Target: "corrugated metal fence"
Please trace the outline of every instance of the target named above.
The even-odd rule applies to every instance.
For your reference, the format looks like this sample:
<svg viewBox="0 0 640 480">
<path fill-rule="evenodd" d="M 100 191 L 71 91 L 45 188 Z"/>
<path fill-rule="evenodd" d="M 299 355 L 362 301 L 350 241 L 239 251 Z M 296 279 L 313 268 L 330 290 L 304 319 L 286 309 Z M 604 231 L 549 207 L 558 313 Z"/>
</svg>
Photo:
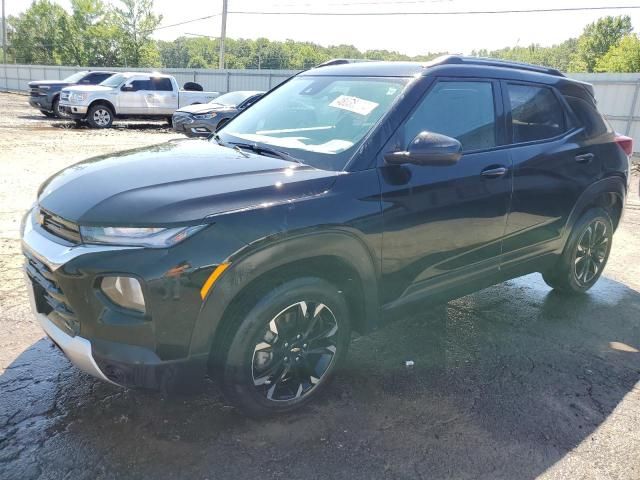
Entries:
<svg viewBox="0 0 640 480">
<path fill-rule="evenodd" d="M 217 91 L 223 93 L 238 90 L 267 90 L 279 84 L 297 72 L 293 70 L 225 70 L 183 69 L 168 68 L 161 71 L 173 75 L 180 85 L 190 81 L 194 81 L 202 85 L 206 91 Z M 62 66 L 18 65 L 0 65 L 0 90 L 28 91 L 28 82 L 35 80 L 62 79 L 78 71 L 89 70 L 89 68 Z M 157 70 L 151 69 L 107 68 L 111 71 L 131 71 L 152 72 Z M 91 68 L 91 70 L 98 70 L 98 68 Z"/>
<path fill-rule="evenodd" d="M 599 107 L 617 131 L 634 138 L 634 149 L 640 153 L 640 72 L 630 74 L 569 74 L 573 78 L 593 83 Z M 276 86 L 297 71 L 291 70 L 218 70 L 196 69 L 176 69 L 168 68 L 161 71 L 174 75 L 180 85 L 188 81 L 194 81 L 201 84 L 205 90 L 224 92 L 238 90 L 267 90 Z M 28 91 L 27 83 L 34 80 L 51 79 L 61 79 L 83 69 L 79 67 L 62 66 L 18 65 L 0 65 L 0 90 Z M 133 69 L 119 68 L 111 68 L 117 71 L 130 71 Z M 134 69 L 140 71 L 150 72 L 154 69 Z"/>
</svg>

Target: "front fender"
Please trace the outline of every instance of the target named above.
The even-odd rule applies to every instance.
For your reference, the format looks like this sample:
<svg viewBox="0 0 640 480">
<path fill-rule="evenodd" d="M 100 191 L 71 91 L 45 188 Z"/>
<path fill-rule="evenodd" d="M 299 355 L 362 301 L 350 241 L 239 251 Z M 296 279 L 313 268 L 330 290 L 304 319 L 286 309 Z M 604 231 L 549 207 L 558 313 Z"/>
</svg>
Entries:
<svg viewBox="0 0 640 480">
<path fill-rule="evenodd" d="M 298 261 L 328 256 L 338 258 L 359 275 L 364 299 L 364 314 L 368 323 L 377 324 L 379 313 L 378 290 L 379 266 L 363 241 L 354 233 L 346 229 L 337 228 L 329 231 L 305 233 L 267 244 L 265 239 L 240 250 L 229 258 L 231 265 L 215 285 L 201 308 L 193 331 L 190 350 L 191 355 L 204 355 L 210 351 L 217 330 L 227 308 L 238 294 L 251 283 L 270 271 Z"/>
</svg>

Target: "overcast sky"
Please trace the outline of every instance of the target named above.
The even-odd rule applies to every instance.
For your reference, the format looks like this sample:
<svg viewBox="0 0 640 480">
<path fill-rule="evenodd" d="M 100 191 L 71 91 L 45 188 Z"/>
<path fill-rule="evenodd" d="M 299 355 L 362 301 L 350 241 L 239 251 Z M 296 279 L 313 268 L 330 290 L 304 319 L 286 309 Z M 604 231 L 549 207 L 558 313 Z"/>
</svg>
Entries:
<svg viewBox="0 0 640 480">
<path fill-rule="evenodd" d="M 395 50 L 412 55 L 430 52 L 447 51 L 454 53 L 468 53 L 474 49 L 484 48 L 493 49 L 505 46 L 539 44 L 550 45 L 580 34 L 585 25 L 602 16 L 626 14 L 631 15 L 635 29 L 640 31 L 640 10 L 612 9 L 599 11 L 488 15 L 462 15 L 350 16 L 346 17 L 324 16 L 258 15 L 230 14 L 227 23 L 227 35 L 233 38 L 253 38 L 264 37 L 274 40 L 292 39 L 302 41 L 311 41 L 325 45 L 347 43 L 362 49 L 382 49 Z M 487 10 L 638 5 L 638 1 L 628 0 L 485 0 L 397 0 L 324 0 L 229 0 L 229 11 L 312 12 L 417 12 Z M 162 26 L 222 12 L 222 0 L 155 0 L 155 10 L 163 16 Z M 156 38 L 168 40 L 190 33 L 220 36 L 220 16 L 209 19 L 157 31 Z M 7 14 L 16 14 L 28 7 L 30 0 L 6 0 Z M 53 0 L 68 9 L 70 0 Z"/>
</svg>

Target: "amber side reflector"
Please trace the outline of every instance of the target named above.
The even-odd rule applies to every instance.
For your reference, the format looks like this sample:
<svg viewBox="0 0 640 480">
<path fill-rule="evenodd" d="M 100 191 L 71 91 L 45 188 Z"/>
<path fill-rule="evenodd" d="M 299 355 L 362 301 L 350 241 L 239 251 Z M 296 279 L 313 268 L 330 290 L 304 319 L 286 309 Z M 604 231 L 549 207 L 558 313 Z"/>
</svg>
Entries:
<svg viewBox="0 0 640 480">
<path fill-rule="evenodd" d="M 214 284 L 217 280 L 222 274 L 230 265 L 230 263 L 222 263 L 215 268 L 206 281 L 202 287 L 200 293 L 202 301 L 205 299 L 208 293 Z"/>
</svg>

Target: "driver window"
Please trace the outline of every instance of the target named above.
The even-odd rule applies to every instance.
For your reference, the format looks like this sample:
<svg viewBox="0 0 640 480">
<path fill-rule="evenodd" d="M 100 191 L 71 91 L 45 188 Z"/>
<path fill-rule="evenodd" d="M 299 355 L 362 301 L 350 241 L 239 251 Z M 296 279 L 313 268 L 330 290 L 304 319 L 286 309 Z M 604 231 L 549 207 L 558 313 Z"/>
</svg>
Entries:
<svg viewBox="0 0 640 480">
<path fill-rule="evenodd" d="M 492 83 L 479 81 L 452 82 L 446 81 L 441 81 L 432 88 L 404 125 L 404 132 L 403 141 L 405 148 L 421 132 L 426 131 L 443 134 L 455 138 L 461 142 L 464 151 L 482 150 L 496 146 L 496 134 L 494 96 Z"/>
<path fill-rule="evenodd" d="M 128 91 L 133 91 L 150 90 L 150 79 L 135 79 L 137 80 L 133 80 L 128 84 L 131 86 L 131 90 Z"/>
</svg>

